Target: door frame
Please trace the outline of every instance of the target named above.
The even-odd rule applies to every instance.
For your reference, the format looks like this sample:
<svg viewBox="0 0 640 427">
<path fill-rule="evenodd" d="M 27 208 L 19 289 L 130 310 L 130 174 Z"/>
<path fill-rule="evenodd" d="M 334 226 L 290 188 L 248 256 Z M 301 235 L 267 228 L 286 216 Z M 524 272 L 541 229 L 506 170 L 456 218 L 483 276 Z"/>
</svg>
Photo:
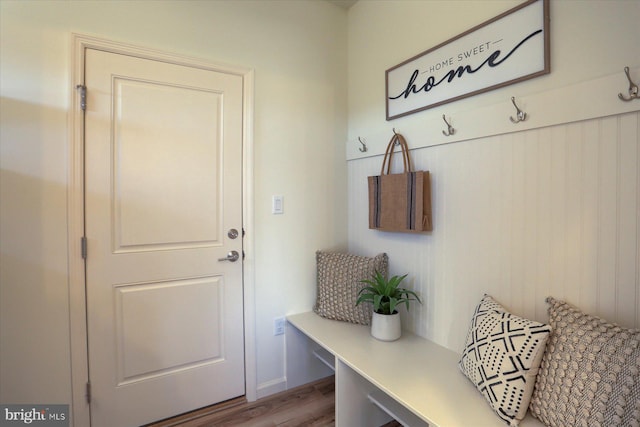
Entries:
<svg viewBox="0 0 640 427">
<path fill-rule="evenodd" d="M 68 162 L 68 212 L 67 237 L 70 317 L 69 322 L 72 396 L 71 419 L 74 426 L 90 426 L 90 407 L 86 399 L 87 384 L 89 379 L 85 263 L 83 257 L 81 240 L 85 233 L 84 166 L 84 115 L 80 106 L 81 98 L 76 88 L 85 82 L 85 52 L 90 48 L 121 54 L 237 75 L 243 80 L 242 197 L 242 222 L 245 233 L 243 244 L 244 251 L 243 274 L 245 380 L 245 394 L 248 401 L 257 400 L 257 385 L 255 331 L 255 297 L 254 218 L 253 133 L 254 111 L 254 70 L 222 64 L 130 44 L 77 33 L 71 33 L 70 84 L 70 94 L 68 122 L 69 141 Z"/>
</svg>

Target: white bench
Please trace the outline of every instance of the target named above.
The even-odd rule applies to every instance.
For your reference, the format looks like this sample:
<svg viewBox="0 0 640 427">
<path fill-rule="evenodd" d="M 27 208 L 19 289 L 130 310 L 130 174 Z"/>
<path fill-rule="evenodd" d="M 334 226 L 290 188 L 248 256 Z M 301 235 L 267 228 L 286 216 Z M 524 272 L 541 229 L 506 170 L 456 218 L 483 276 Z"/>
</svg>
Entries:
<svg viewBox="0 0 640 427">
<path fill-rule="evenodd" d="M 474 386 L 458 369 L 459 354 L 409 332 L 404 331 L 400 340 L 393 342 L 381 342 L 371 337 L 367 326 L 325 319 L 312 312 L 287 316 L 287 346 L 293 345 L 301 333 L 317 344 L 313 352 L 316 357 L 335 371 L 336 393 L 336 427 L 362 427 L 379 426 L 395 419 L 404 425 L 412 427 L 429 426 L 456 427 L 505 426 Z M 544 426 L 529 414 L 520 425 L 524 427 Z"/>
</svg>

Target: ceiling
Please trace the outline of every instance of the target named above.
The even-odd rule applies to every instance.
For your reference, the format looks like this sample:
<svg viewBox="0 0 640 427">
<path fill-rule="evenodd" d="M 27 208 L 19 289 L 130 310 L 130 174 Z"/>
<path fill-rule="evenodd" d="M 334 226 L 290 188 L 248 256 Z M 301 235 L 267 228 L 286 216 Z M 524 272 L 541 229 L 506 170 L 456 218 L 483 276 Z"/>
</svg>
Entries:
<svg viewBox="0 0 640 427">
<path fill-rule="evenodd" d="M 330 2 L 345 9 L 348 9 L 355 4 L 358 0 L 327 0 Z"/>
</svg>

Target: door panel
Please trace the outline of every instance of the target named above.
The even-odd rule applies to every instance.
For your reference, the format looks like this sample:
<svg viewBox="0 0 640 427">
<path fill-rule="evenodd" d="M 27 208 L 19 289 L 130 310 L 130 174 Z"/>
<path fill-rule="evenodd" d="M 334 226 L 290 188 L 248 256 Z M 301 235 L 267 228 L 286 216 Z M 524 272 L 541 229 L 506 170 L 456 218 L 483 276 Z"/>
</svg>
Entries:
<svg viewBox="0 0 640 427">
<path fill-rule="evenodd" d="M 229 239 L 227 229 L 242 229 L 242 173 L 242 77 L 233 75 L 90 49 L 86 53 L 87 110 L 85 117 L 85 168 L 87 259 L 87 293 L 89 364 L 92 389 L 91 416 L 93 426 L 132 426 L 151 422 L 244 394 L 244 359 L 242 262 L 221 261 L 232 249 L 242 254 L 242 238 Z"/>
<path fill-rule="evenodd" d="M 207 245 L 221 245 L 221 216 L 222 177 L 218 175 L 223 169 L 221 151 L 222 94 L 206 90 L 118 78 L 113 81 L 116 99 L 120 101 L 114 106 L 114 195 L 116 251 L 164 249 L 177 246 L 188 247 Z M 200 123 L 210 123 L 205 133 L 200 127 Z M 210 197 L 200 197 L 205 193 Z"/>
<path fill-rule="evenodd" d="M 118 386 L 159 376 L 202 365 L 223 361 L 221 328 L 224 307 L 222 305 L 222 284 L 219 277 L 203 278 L 120 286 L 116 286 L 116 331 L 118 351 Z M 203 329 L 201 325 L 209 325 L 208 329 Z"/>
</svg>

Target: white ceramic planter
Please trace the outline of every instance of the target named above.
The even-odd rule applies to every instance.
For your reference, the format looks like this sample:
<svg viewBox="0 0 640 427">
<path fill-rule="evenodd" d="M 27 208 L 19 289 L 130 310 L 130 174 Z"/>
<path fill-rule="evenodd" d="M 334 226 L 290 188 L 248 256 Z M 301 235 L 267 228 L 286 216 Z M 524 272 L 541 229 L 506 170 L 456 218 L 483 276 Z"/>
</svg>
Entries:
<svg viewBox="0 0 640 427">
<path fill-rule="evenodd" d="M 401 320 L 400 315 L 397 311 L 395 314 L 388 315 L 380 314 L 373 312 L 371 327 L 371 335 L 375 338 L 382 341 L 394 341 L 400 338 L 401 334 Z"/>
</svg>

